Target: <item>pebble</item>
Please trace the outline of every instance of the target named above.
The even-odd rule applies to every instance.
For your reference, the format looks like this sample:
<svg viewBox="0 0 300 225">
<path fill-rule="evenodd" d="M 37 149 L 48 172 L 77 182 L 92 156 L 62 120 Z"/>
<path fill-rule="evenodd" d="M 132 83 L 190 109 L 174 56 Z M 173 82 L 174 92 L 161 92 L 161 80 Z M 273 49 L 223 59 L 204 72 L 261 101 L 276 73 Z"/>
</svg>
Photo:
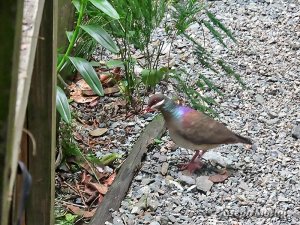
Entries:
<svg viewBox="0 0 300 225">
<path fill-rule="evenodd" d="M 195 184 L 195 179 L 190 176 L 183 175 L 181 172 L 178 174 L 178 179 L 179 181 L 189 185 L 191 185 Z"/>
<path fill-rule="evenodd" d="M 211 188 L 213 186 L 213 182 L 209 180 L 209 176 L 201 176 L 196 178 L 196 183 L 197 189 L 202 191 L 204 192 L 208 192 Z"/>
<path fill-rule="evenodd" d="M 162 164 L 161 170 L 161 174 L 165 176 L 167 174 L 169 166 L 169 163 L 165 162 Z"/>
<path fill-rule="evenodd" d="M 300 139 L 300 125 L 296 126 L 295 125 L 292 131 L 292 137 L 297 138 L 295 139 Z"/>
<path fill-rule="evenodd" d="M 265 101 L 263 97 L 263 96 L 258 94 L 258 96 L 257 94 L 255 99 L 256 101 L 257 102 L 262 105 L 264 105 Z"/>
<path fill-rule="evenodd" d="M 220 166 L 226 167 L 230 165 L 232 165 L 232 163 L 233 163 L 231 159 L 227 158 L 222 156 L 220 152 L 217 152 L 212 150 L 207 152 L 203 155 L 203 157 L 202 158 L 206 160 L 210 161 L 215 164 L 222 165 Z"/>
<path fill-rule="evenodd" d="M 160 223 L 156 221 L 152 221 L 149 225 L 160 225 Z"/>
</svg>

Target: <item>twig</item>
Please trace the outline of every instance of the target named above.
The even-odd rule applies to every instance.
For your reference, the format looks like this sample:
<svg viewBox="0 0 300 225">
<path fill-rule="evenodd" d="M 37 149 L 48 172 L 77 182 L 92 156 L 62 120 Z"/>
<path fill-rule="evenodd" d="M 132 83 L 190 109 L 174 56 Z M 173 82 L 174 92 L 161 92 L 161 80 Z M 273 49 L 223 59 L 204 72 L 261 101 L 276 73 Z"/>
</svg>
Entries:
<svg viewBox="0 0 300 225">
<path fill-rule="evenodd" d="M 86 209 L 89 207 L 85 206 L 74 203 L 61 200 L 56 200 L 56 202 L 59 202 L 64 204 L 65 205 L 71 205 Z"/>
</svg>

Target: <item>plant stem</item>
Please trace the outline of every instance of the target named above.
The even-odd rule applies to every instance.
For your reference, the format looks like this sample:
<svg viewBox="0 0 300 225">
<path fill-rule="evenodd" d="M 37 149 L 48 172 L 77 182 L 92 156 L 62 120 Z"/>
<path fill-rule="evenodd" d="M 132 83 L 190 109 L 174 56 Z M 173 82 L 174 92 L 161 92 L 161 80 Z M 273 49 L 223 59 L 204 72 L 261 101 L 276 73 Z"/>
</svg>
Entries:
<svg viewBox="0 0 300 225">
<path fill-rule="evenodd" d="M 62 59 L 57 67 L 57 73 L 59 73 L 62 69 L 66 61 L 72 50 L 74 46 L 79 33 L 80 27 L 83 17 L 84 12 L 87 4 L 87 0 L 81 0 L 79 15 L 77 20 L 76 25 L 74 32 L 72 36 L 69 44 L 67 50 Z M 62 78 L 60 77 L 59 79 L 61 80 Z"/>
<path fill-rule="evenodd" d="M 60 74 L 57 74 L 58 78 L 63 85 L 67 88 L 68 88 L 68 84 L 65 82 Z"/>
</svg>

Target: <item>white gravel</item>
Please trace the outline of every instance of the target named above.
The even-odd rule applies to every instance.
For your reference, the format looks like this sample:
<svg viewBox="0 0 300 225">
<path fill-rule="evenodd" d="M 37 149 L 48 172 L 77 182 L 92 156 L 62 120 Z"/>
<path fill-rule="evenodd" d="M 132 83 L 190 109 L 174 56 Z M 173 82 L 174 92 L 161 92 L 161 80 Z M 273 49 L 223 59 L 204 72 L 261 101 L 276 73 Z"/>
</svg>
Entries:
<svg viewBox="0 0 300 225">
<path fill-rule="evenodd" d="M 135 178 L 127 195 L 119 211 L 115 212 L 113 224 L 117 225 L 126 224 L 149 224 L 153 225 L 174 224 L 287 224 L 300 224 L 300 141 L 299 137 L 300 111 L 300 6 L 299 1 L 259 0 L 255 1 L 236 0 L 214 1 L 211 9 L 226 25 L 232 29 L 238 41 L 239 46 L 232 46 L 235 51 L 225 51 L 215 42 L 211 43 L 215 50 L 214 54 L 230 62 L 241 75 L 249 89 L 243 90 L 240 85 L 224 76 L 211 78 L 225 91 L 225 97 L 215 99 L 221 104 L 217 110 L 221 121 L 226 123 L 232 130 L 254 140 L 253 148 L 248 150 L 242 145 L 221 147 L 215 150 L 217 158 L 221 158 L 230 169 L 231 175 L 225 182 L 216 184 L 211 187 L 205 186 L 207 192 L 199 191 L 199 177 L 213 174 L 211 165 L 188 178 L 177 169 L 177 163 L 190 160 L 192 153 L 187 150 L 171 147 L 168 136 L 163 138 L 164 143 L 158 146 L 149 152 L 141 170 Z M 189 61 L 192 71 L 199 69 L 193 62 Z M 197 29 L 191 28 L 191 32 L 203 32 Z M 181 44 L 185 40 L 176 40 Z"/>
</svg>

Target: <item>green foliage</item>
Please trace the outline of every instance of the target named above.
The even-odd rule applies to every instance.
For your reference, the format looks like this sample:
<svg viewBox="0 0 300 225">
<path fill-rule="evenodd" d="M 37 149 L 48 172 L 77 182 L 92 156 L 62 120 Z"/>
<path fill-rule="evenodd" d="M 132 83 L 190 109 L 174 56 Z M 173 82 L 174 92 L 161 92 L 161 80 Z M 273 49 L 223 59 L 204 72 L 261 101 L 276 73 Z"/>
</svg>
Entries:
<svg viewBox="0 0 300 225">
<path fill-rule="evenodd" d="M 89 0 L 93 5 L 106 14 L 112 18 L 117 19 L 121 18 L 120 17 L 116 10 L 115 10 L 107 0 Z"/>
<path fill-rule="evenodd" d="M 109 50 L 110 52 L 114 53 L 118 53 L 119 51 L 118 47 L 116 45 L 109 35 L 101 26 L 97 25 L 81 25 L 80 27 L 92 37 L 102 46 Z"/>
<path fill-rule="evenodd" d="M 206 14 L 213 24 L 218 27 L 223 31 L 225 32 L 227 36 L 231 38 L 235 43 L 236 41 L 236 40 L 229 29 L 226 28 L 215 16 L 215 15 L 207 10 L 206 9 Z"/>
<path fill-rule="evenodd" d="M 114 53 L 118 53 L 119 49 L 109 35 L 103 28 L 98 25 L 83 25 L 83 19 L 85 14 L 88 15 L 87 10 L 87 6 L 91 5 L 95 6 L 96 10 L 103 12 L 107 15 L 115 19 L 119 19 L 119 15 L 107 0 L 75 0 L 71 2 L 73 3 L 78 12 L 78 16 L 75 28 L 75 30 L 70 32 L 66 32 L 69 42 L 68 48 L 63 56 L 58 57 L 58 62 L 57 69 L 58 77 L 63 85 L 67 86 L 62 78 L 59 74 L 63 68 L 67 65 L 69 60 L 78 71 L 82 75 L 84 79 L 91 87 L 94 92 L 100 96 L 104 96 L 102 85 L 93 67 L 89 63 L 86 59 L 79 57 L 70 57 L 72 51 L 75 45 L 79 38 L 81 33 L 85 32 L 86 34 L 90 35 L 92 39 L 110 51 Z M 69 123 L 70 121 L 70 111 L 66 95 L 58 89 L 57 94 L 57 109 L 65 121 Z"/>
<path fill-rule="evenodd" d="M 56 218 L 55 224 L 58 225 L 71 225 L 75 224 L 76 220 L 77 218 L 78 220 L 78 216 L 76 215 L 74 215 L 70 213 L 66 213 L 62 215 L 57 215 Z"/>
<path fill-rule="evenodd" d="M 116 160 L 122 157 L 120 156 L 122 155 L 115 153 L 110 153 L 112 154 L 108 154 L 100 158 L 100 159 L 95 156 L 94 154 L 90 154 L 86 156 L 87 160 L 93 163 L 93 164 L 107 166 L 105 165 L 109 165 L 111 164 Z"/>
<path fill-rule="evenodd" d="M 70 60 L 75 67 L 82 76 L 87 83 L 92 89 L 94 92 L 100 96 L 102 96 L 104 95 L 104 91 L 103 90 L 102 85 L 96 72 L 93 68 L 91 64 L 89 62 L 82 58 L 74 57 L 69 57 Z"/>
<path fill-rule="evenodd" d="M 66 123 L 70 124 L 71 122 L 71 114 L 67 98 L 65 94 L 61 88 L 57 86 L 56 103 L 56 107 L 62 118 Z"/>
<path fill-rule="evenodd" d="M 204 20 L 202 22 L 208 29 L 212 34 L 214 37 L 215 38 L 225 47 L 227 48 L 226 44 L 225 44 L 221 35 L 210 23 Z"/>
<path fill-rule="evenodd" d="M 74 125 L 70 124 L 61 123 L 60 128 L 59 126 L 61 136 L 59 146 L 62 148 L 63 158 L 76 157 L 81 157 L 81 154 L 82 156 L 81 150 L 78 145 L 73 136 L 73 129 Z"/>
<path fill-rule="evenodd" d="M 110 2 L 114 9 L 109 12 L 101 9 L 101 1 L 94 1 L 90 0 L 86 7 L 86 12 L 87 18 L 81 26 L 86 32 L 80 32 L 78 40 L 78 47 L 74 50 L 83 55 L 90 55 L 100 41 L 95 38 L 96 34 L 89 31 L 85 27 L 93 27 L 97 24 L 101 24 L 106 31 L 116 39 L 121 60 L 113 60 L 107 63 L 107 68 L 112 68 L 118 66 L 122 67 L 125 75 L 125 79 L 119 82 L 119 86 L 126 99 L 129 103 L 133 103 L 132 99 L 134 95 L 139 95 L 138 91 L 143 87 L 148 88 L 154 88 L 162 80 L 173 76 L 174 72 L 167 68 L 159 68 L 159 64 L 160 58 L 164 44 L 170 42 L 172 47 L 172 43 L 176 36 L 180 35 L 184 37 L 192 43 L 194 47 L 193 51 L 202 67 L 211 71 L 217 75 L 224 73 L 234 78 L 243 84 L 238 73 L 223 60 L 214 58 L 204 43 L 198 40 L 204 40 L 204 37 L 199 36 L 195 37 L 190 35 L 188 29 L 191 25 L 197 23 L 204 28 L 204 26 L 223 47 L 228 48 L 224 38 L 229 37 L 232 41 L 236 42 L 230 30 L 226 28 L 216 16 L 208 10 L 206 5 L 203 2 L 195 0 L 174 1 L 162 0 L 146 0 L 142 1 L 138 0 L 111 0 Z M 197 79 L 193 84 L 185 84 L 186 81 L 181 78 L 181 73 L 186 74 L 181 70 L 177 69 L 175 79 L 179 81 L 181 89 L 190 99 L 193 106 L 201 110 L 209 111 L 209 106 L 215 102 L 212 99 L 204 96 L 195 90 L 200 89 L 200 90 L 209 89 L 214 91 L 221 96 L 223 94 L 216 85 L 201 72 Z M 151 39 L 154 30 L 160 25 L 164 26 L 167 35 L 164 40 L 156 40 L 157 44 L 150 47 Z M 139 49 L 144 56 L 143 60 L 133 58 L 132 53 L 134 49 Z M 141 79 L 134 73 L 134 68 L 138 63 L 142 68 Z M 171 18 L 168 22 L 163 21 L 167 11 Z M 76 4 L 76 8 L 80 9 L 81 4 Z M 116 11 L 119 17 L 113 16 Z M 70 33 L 69 36 L 74 37 Z"/>
<path fill-rule="evenodd" d="M 187 1 L 180 1 L 174 4 L 174 7 L 175 11 L 173 12 L 173 16 L 175 19 L 175 28 L 177 29 L 177 33 L 180 34 L 184 34 L 191 24 L 193 24 L 196 20 L 197 14 L 203 10 L 205 6 L 204 4 L 200 4 L 197 0 L 191 0 Z"/>
<path fill-rule="evenodd" d="M 141 73 L 142 77 L 142 81 L 146 86 L 155 87 L 156 83 L 157 84 L 163 79 L 164 75 L 166 75 L 169 70 L 168 68 L 163 67 L 158 70 L 154 69 L 148 70 L 150 69 L 144 69 Z"/>
</svg>

